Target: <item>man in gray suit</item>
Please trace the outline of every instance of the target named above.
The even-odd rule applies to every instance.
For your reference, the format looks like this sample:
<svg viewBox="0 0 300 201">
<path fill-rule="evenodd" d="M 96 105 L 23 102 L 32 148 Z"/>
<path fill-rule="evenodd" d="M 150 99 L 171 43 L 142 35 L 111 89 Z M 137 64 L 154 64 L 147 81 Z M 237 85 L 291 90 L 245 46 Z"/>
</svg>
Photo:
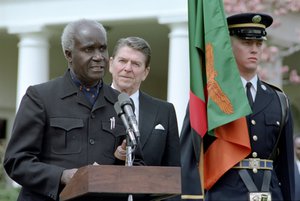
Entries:
<svg viewBox="0 0 300 201">
<path fill-rule="evenodd" d="M 102 25 L 95 21 L 87 20 L 79 20 L 66 25 L 62 35 L 62 46 L 65 57 L 68 63 L 68 68 L 64 75 L 48 82 L 29 87 L 21 102 L 14 124 L 10 141 L 7 148 L 4 160 L 4 166 L 6 171 L 11 178 L 22 186 L 18 201 L 42 201 L 59 200 L 59 195 L 62 189 L 70 180 L 79 167 L 96 163 L 106 165 L 123 164 L 125 163 L 114 157 L 114 152 L 126 137 L 125 129 L 114 109 L 114 105 L 118 97 L 118 92 L 104 83 L 102 79 L 108 64 L 108 56 L 106 31 Z"/>
<path fill-rule="evenodd" d="M 109 70 L 112 75 L 112 87 L 117 90 L 128 94 L 134 102 L 135 108 L 135 114 L 137 118 L 140 132 L 140 148 L 142 152 L 144 161 L 146 165 L 155 166 L 180 166 L 180 150 L 178 130 L 176 114 L 173 104 L 153 97 L 140 90 L 141 83 L 146 79 L 150 71 L 151 50 L 149 44 L 144 39 L 137 37 L 130 37 L 126 38 L 121 38 L 117 43 L 113 51 L 112 57 L 110 59 L 110 65 Z M 126 146 L 125 143 L 122 144 L 123 150 Z"/>
</svg>

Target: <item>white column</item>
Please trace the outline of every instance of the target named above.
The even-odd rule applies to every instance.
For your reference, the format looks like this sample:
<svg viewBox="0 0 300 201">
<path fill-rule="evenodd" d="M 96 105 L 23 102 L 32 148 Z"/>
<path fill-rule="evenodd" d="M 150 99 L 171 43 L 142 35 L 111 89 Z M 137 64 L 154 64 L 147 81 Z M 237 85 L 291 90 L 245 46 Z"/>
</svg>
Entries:
<svg viewBox="0 0 300 201">
<path fill-rule="evenodd" d="M 179 22 L 174 22 L 167 24 L 170 28 L 169 39 L 169 56 L 168 79 L 168 93 L 167 97 L 168 101 L 174 104 L 176 111 L 178 121 L 178 125 L 179 131 L 181 131 L 182 125 L 186 111 L 186 107 L 188 102 L 189 96 L 189 78 L 190 74 L 189 65 L 189 59 L 188 36 L 188 28 L 187 21 Z M 163 20 L 159 21 L 162 22 Z"/>
<path fill-rule="evenodd" d="M 27 89 L 30 85 L 38 84 L 49 80 L 49 46 L 47 34 L 41 30 L 32 32 L 28 31 L 22 33 L 18 32 L 20 40 L 18 46 L 19 50 L 18 61 L 18 67 L 17 86 L 16 109 L 18 108 L 21 100 Z M 16 33 L 16 30 L 13 30 L 12 32 Z"/>
</svg>

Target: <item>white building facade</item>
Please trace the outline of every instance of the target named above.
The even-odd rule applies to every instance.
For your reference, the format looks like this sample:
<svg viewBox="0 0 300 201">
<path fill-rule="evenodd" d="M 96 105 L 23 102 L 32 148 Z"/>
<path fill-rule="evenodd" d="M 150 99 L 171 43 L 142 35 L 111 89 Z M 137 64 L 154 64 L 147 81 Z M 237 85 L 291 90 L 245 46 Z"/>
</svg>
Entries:
<svg viewBox="0 0 300 201">
<path fill-rule="evenodd" d="M 0 117 L 8 120 L 8 130 L 10 130 L 16 109 L 28 86 L 46 81 L 62 74 L 67 68 L 60 45 L 60 35 L 64 26 L 69 22 L 82 18 L 93 19 L 102 23 L 108 29 L 109 50 L 111 51 L 118 38 L 130 36 L 141 36 L 149 42 L 153 50 L 150 75 L 147 81 L 142 85 L 144 91 L 152 95 L 172 102 L 175 106 L 178 117 L 179 127 L 181 127 L 188 99 L 189 87 L 187 14 L 186 0 L 179 0 L 170 1 L 164 0 L 157 1 L 135 0 L 118 0 L 112 1 L 94 0 L 8 0 L 0 2 L 0 32 L 1 50 L 0 61 L 1 77 Z M 106 78 L 110 82 L 110 76 L 107 71 Z"/>
<path fill-rule="evenodd" d="M 151 46 L 152 52 L 151 71 L 147 79 L 142 85 L 142 90 L 154 96 L 168 101 L 174 104 L 178 120 L 178 125 L 180 130 L 184 118 L 189 96 L 189 66 L 187 0 L 157 0 L 152 1 L 144 0 L 115 0 L 111 1 L 99 0 L 0 0 L 0 89 L 1 93 L 0 100 L 0 119 L 7 119 L 7 135 L 9 135 L 17 107 L 28 86 L 40 83 L 61 75 L 66 71 L 67 67 L 60 44 L 60 35 L 66 23 L 82 18 L 93 19 L 99 21 L 107 28 L 108 34 L 109 51 L 111 52 L 116 41 L 121 37 L 138 36 L 147 40 Z M 105 81 L 109 83 L 111 78 L 108 69 L 105 76 Z M 281 64 L 283 58 L 277 58 L 276 63 Z M 279 74 L 275 77 L 281 82 L 281 78 Z M 274 31 L 275 36 L 279 38 L 278 34 Z"/>
</svg>

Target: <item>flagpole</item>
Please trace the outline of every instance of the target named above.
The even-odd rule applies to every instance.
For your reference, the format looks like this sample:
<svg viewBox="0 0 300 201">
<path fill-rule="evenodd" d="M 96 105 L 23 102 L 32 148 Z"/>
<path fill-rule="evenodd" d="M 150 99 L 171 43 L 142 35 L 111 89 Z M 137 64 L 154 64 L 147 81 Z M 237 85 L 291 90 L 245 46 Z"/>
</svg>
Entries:
<svg viewBox="0 0 300 201">
<path fill-rule="evenodd" d="M 201 188 L 201 192 L 203 196 L 203 200 L 205 200 L 204 185 L 204 178 L 205 180 L 204 175 L 204 157 L 203 142 L 205 140 L 201 140 L 200 150 L 199 165 L 199 169 L 198 167 L 199 171 L 200 182 Z"/>
</svg>

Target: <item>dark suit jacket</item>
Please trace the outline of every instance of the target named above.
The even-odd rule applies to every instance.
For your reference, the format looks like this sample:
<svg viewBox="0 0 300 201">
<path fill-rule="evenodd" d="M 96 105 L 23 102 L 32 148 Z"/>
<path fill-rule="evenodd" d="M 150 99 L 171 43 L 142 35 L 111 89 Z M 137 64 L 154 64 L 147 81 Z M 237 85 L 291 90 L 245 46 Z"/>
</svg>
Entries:
<svg viewBox="0 0 300 201">
<path fill-rule="evenodd" d="M 29 87 L 22 100 L 14 122 L 11 139 L 7 148 L 4 161 L 4 166 L 6 171 L 10 177 L 23 187 L 18 200 L 31 201 L 56 200 L 63 186 L 60 185 L 60 179 L 64 169 L 77 168 L 96 162 L 100 164 L 117 164 L 114 154 L 115 149 L 120 145 L 126 134 L 122 123 L 115 111 L 113 106 L 117 99 L 117 92 L 110 87 L 104 84 L 95 103 L 93 109 L 87 100 L 84 95 L 74 84 L 68 70 L 65 75 L 43 84 Z M 111 126 L 111 118 L 115 118 L 115 125 Z"/>
<path fill-rule="evenodd" d="M 140 142 L 139 147 L 140 147 L 145 165 L 150 166 L 180 166 L 180 150 L 178 128 L 177 123 L 177 119 L 174 106 L 170 103 L 153 97 L 141 91 L 140 90 L 139 99 L 139 118 Z M 154 199 L 152 197 L 145 196 L 141 198 L 137 196 L 133 196 L 133 200 L 141 200 L 145 201 Z M 179 200 L 178 196 L 172 198 L 167 200 Z"/>
<path fill-rule="evenodd" d="M 300 201 L 300 173 L 298 169 L 296 162 L 295 164 L 295 201 Z"/>
<path fill-rule="evenodd" d="M 200 146 L 201 140 L 200 135 L 197 134 L 191 127 L 189 115 L 189 106 L 188 104 L 180 136 L 181 154 L 181 158 L 182 192 L 182 200 L 187 201 L 203 201 L 203 194 L 201 189 L 201 185 L 199 172 L 198 168 L 200 160 Z"/>
<path fill-rule="evenodd" d="M 158 99 L 150 96 L 140 91 L 139 100 L 139 127 L 141 136 L 140 139 L 140 145 L 143 155 L 144 161 L 146 165 L 153 166 L 180 166 L 180 150 L 178 128 L 177 123 L 177 119 L 174 107 L 171 103 L 164 101 Z M 158 129 L 160 124 L 164 129 Z"/>
<path fill-rule="evenodd" d="M 269 86 L 269 85 L 258 80 L 257 93 L 253 108 L 253 112 L 249 117 L 250 121 L 248 123 L 252 152 L 257 152 L 257 158 L 262 158 L 267 159 L 273 150 L 279 131 L 279 126 L 278 124 L 281 120 L 281 108 L 279 99 L 273 88 Z M 274 169 L 272 173 L 270 188 L 273 200 L 293 200 L 294 196 L 294 164 L 293 143 L 292 120 L 290 111 L 288 111 L 289 118 L 283 129 L 278 146 L 278 154 L 274 163 Z M 240 177 L 237 169 L 229 169 L 206 194 L 206 200 L 248 200 L 248 191 Z M 263 171 L 259 170 L 255 175 L 250 169 L 249 173 L 253 179 L 259 190 L 261 187 L 263 176 Z M 199 143 L 191 143 L 197 147 L 192 150 L 197 151 L 194 155 L 199 157 Z M 204 146 L 208 141 L 206 135 L 204 138 Z M 258 137 L 257 141 L 252 140 L 254 135 Z M 181 138 L 189 134 L 181 133 Z M 184 167 L 186 162 L 182 158 L 183 162 L 182 166 Z M 183 147 L 182 147 L 182 151 L 188 149 Z M 252 123 L 251 119 L 256 123 Z"/>
</svg>

